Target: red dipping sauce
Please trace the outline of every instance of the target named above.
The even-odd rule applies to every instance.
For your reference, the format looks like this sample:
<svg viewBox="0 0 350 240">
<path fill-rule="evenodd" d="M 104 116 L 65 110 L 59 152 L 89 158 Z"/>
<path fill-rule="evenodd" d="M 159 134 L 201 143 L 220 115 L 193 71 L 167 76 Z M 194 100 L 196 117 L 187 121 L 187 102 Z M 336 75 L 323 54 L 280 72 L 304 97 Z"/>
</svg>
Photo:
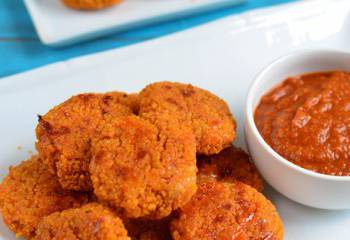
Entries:
<svg viewBox="0 0 350 240">
<path fill-rule="evenodd" d="M 254 117 L 255 123 L 260 133 L 266 142 L 278 153 L 283 157 L 293 163 L 307 169 L 324 174 L 342 176 L 350 176 L 350 72 L 333 71 L 308 74 L 288 78 L 281 84 L 262 97 L 260 102 L 256 109 Z"/>
</svg>

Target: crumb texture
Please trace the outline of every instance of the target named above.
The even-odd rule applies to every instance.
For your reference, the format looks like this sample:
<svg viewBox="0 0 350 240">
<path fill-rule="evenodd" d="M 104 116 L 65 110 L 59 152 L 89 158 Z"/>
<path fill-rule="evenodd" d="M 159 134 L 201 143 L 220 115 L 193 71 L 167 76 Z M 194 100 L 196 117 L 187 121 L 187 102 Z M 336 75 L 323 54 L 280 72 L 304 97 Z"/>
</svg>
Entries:
<svg viewBox="0 0 350 240">
<path fill-rule="evenodd" d="M 137 100 L 135 96 L 129 97 L 127 94 L 118 92 L 103 94 L 81 94 L 73 97 L 55 107 L 46 114 L 39 118 L 39 122 L 36 130 L 37 140 L 36 147 L 44 164 L 46 164 L 51 172 L 57 175 L 60 182 L 63 188 L 73 190 L 92 190 L 92 185 L 89 172 L 89 165 L 91 157 L 91 153 L 90 148 L 91 144 L 91 140 L 94 136 L 99 134 L 101 127 L 105 122 L 118 117 L 132 115 Z"/>
<path fill-rule="evenodd" d="M 63 240 L 61 239 L 70 240 L 130 240 L 127 234 L 127 232 L 120 218 L 107 208 L 97 203 L 90 203 L 79 208 L 64 210 L 66 211 L 54 213 L 42 220 L 39 224 L 34 240 Z"/>
<path fill-rule="evenodd" d="M 159 130 L 156 126 L 136 116 L 132 116 L 117 119 L 105 125 L 100 136 L 92 141 L 92 153 L 93 157 L 90 165 L 90 169 L 95 193 L 100 200 L 105 201 L 115 207 L 120 207 L 125 210 L 126 216 L 134 218 L 144 217 L 156 219 L 168 216 L 174 210 L 185 204 L 196 191 L 196 170 L 195 142 L 191 132 L 171 128 L 171 132 Z"/>
<path fill-rule="evenodd" d="M 200 182 L 212 180 L 216 181 L 231 182 L 239 181 L 251 186 L 258 190 L 261 193 L 263 189 L 263 181 L 255 166 L 252 162 L 250 155 L 243 150 L 234 146 L 230 146 L 222 151 L 218 154 L 209 156 L 199 156 L 197 164 L 198 168 L 198 176 L 197 181 Z"/>
<path fill-rule="evenodd" d="M 283 240 L 283 228 L 282 223 L 273 205 L 261 194 L 254 189 L 240 182 L 232 183 L 222 183 L 211 181 L 199 185 L 197 192 L 191 200 L 179 211 L 178 218 L 172 221 L 172 235 L 174 240 L 190 240 L 199 239 L 203 240 L 224 239 L 233 239 L 238 240 L 242 239 L 263 240 L 268 239 Z"/>
<path fill-rule="evenodd" d="M 78 207 L 87 201 L 87 195 L 80 193 L 75 193 L 62 189 L 56 177 L 50 173 L 42 163 L 37 159 L 39 158 L 35 156 L 30 159 L 14 167 L 10 167 L 10 171 L 8 176 L 4 180 L 0 186 L 0 206 L 4 222 L 17 236 L 32 237 L 39 222 L 42 218 L 54 212 L 73 207 Z"/>
</svg>

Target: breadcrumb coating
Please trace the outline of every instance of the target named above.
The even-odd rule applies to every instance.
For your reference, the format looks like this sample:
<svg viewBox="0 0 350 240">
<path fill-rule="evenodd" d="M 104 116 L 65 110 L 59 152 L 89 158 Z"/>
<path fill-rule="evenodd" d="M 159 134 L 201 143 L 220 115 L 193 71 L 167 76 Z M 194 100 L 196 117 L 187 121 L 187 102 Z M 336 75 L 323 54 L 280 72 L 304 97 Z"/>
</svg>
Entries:
<svg viewBox="0 0 350 240">
<path fill-rule="evenodd" d="M 0 186 L 0 207 L 5 224 L 19 237 L 20 236 L 31 238 L 34 234 L 36 228 L 40 220 L 51 213 L 73 207 L 78 207 L 87 201 L 87 196 L 82 193 L 76 193 L 62 189 L 56 177 L 48 171 L 44 165 L 37 159 L 39 158 L 35 156 L 17 166 L 10 168 L 8 176 L 4 179 Z"/>
<path fill-rule="evenodd" d="M 253 188 L 240 182 L 226 183 L 212 181 L 203 183 L 198 186 L 198 190 L 189 203 L 188 203 L 179 211 L 178 218 L 172 221 L 171 226 L 172 236 L 174 240 L 190 240 L 199 239 L 204 240 L 223 239 L 238 240 L 245 239 L 264 240 L 268 239 L 279 240 L 283 240 L 283 225 L 273 204 Z"/>
<path fill-rule="evenodd" d="M 89 171 L 89 165 L 91 157 L 90 148 L 92 137 L 99 134 L 101 126 L 103 126 L 104 122 L 118 117 L 132 115 L 136 99 L 135 95 L 130 100 L 127 94 L 118 92 L 103 94 L 81 94 L 73 97 L 55 107 L 46 114 L 40 117 L 38 125 L 36 129 L 37 141 L 36 146 L 41 159 L 49 168 L 52 173 L 57 174 L 60 183 L 64 189 L 77 190 L 92 190 L 92 186 Z"/>
<path fill-rule="evenodd" d="M 54 213 L 45 218 L 39 223 L 35 238 L 33 240 L 106 240 L 130 240 L 127 234 L 127 232 L 121 220 L 117 215 L 107 208 L 97 203 L 91 203 L 85 205 L 80 208 L 76 208 Z"/>
<path fill-rule="evenodd" d="M 187 202 L 196 191 L 196 162 L 194 137 L 190 131 L 183 131 L 169 127 L 168 131 L 161 131 L 154 125 L 136 116 L 130 116 L 122 118 L 117 118 L 105 125 L 100 134 L 92 142 L 92 158 L 90 166 L 90 170 L 95 193 L 99 200 L 105 201 L 114 207 L 123 209 L 127 217 L 134 218 L 145 218 L 158 219 L 168 216 L 172 210 L 179 208 Z"/>
<path fill-rule="evenodd" d="M 71 8 L 79 10 L 96 10 L 112 6 L 121 2 L 123 1 L 121 0 L 62 0 L 65 5 Z"/>
<path fill-rule="evenodd" d="M 223 149 L 231 144 L 236 135 L 236 123 L 226 103 L 222 100 L 210 92 L 191 85 L 171 82 L 157 82 L 149 85 L 142 90 L 140 94 L 140 116 L 155 123 L 160 115 L 166 114 L 175 118 L 183 125 L 189 125 L 192 129 L 196 138 L 197 149 L 197 153 L 208 155 L 219 153 Z"/>
<path fill-rule="evenodd" d="M 222 151 L 218 154 L 209 156 L 198 156 L 197 158 L 198 174 L 197 181 L 200 182 L 211 180 L 229 182 L 239 181 L 251 186 L 258 190 L 261 193 L 263 189 L 263 181 L 254 164 L 253 164 L 249 154 L 248 154 L 243 150 L 234 146 L 230 146 Z"/>
</svg>

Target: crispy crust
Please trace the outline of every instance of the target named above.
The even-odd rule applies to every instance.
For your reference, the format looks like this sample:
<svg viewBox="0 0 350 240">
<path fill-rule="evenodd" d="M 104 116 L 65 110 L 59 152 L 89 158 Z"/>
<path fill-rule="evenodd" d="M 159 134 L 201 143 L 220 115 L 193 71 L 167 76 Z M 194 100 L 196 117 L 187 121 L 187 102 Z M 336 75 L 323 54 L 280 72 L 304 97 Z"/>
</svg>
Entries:
<svg viewBox="0 0 350 240">
<path fill-rule="evenodd" d="M 39 223 L 34 240 L 58 240 L 62 239 L 73 240 L 130 240 L 127 234 L 127 232 L 120 218 L 107 208 L 97 203 L 90 203 L 80 208 L 70 209 L 60 212 L 56 212 L 45 218 Z"/>
<path fill-rule="evenodd" d="M 185 205 L 179 212 L 178 218 L 171 223 L 171 231 L 174 240 L 188 240 L 199 239 L 203 240 L 222 239 L 252 239 L 261 240 L 266 239 L 283 240 L 283 226 L 276 210 L 270 201 L 269 201 L 261 194 L 249 186 L 239 182 L 231 183 L 222 183 L 211 181 L 200 184 L 197 192 L 190 202 Z"/>
<path fill-rule="evenodd" d="M 197 150 L 198 153 L 207 155 L 219 153 L 223 149 L 231 144 L 236 134 L 236 124 L 226 103 L 215 95 L 205 90 L 190 85 L 168 82 L 160 82 L 149 85 L 140 92 L 140 116 L 155 123 L 159 115 L 163 114 L 167 114 L 178 120 L 181 125 L 187 125 L 191 127 L 196 138 Z"/>
<path fill-rule="evenodd" d="M 263 181 L 255 166 L 252 162 L 250 156 L 246 152 L 241 149 L 234 146 L 229 146 L 231 147 L 225 149 L 217 155 L 205 156 L 198 156 L 197 158 L 198 176 L 197 181 L 202 182 L 210 180 L 229 182 L 239 181 L 251 186 L 258 190 L 261 193 L 263 189 Z"/>
<path fill-rule="evenodd" d="M 90 143 L 93 136 L 99 133 L 101 127 L 105 121 L 122 116 L 132 115 L 135 100 L 129 101 L 128 94 L 117 92 L 103 94 L 81 94 L 73 97 L 55 107 L 46 114 L 39 118 L 39 122 L 36 130 L 37 140 L 36 147 L 40 155 L 42 161 L 48 166 L 50 171 L 58 176 L 59 181 L 63 188 L 74 190 L 92 190 L 92 186 L 88 169 L 91 157 L 90 148 Z"/>
<path fill-rule="evenodd" d="M 14 167 L 10 167 L 10 171 L 8 176 L 4 180 L 0 186 L 0 205 L 3 218 L 5 223 L 17 236 L 32 237 L 39 221 L 44 217 L 54 212 L 73 207 L 78 207 L 87 201 L 87 195 L 80 193 L 75 193 L 66 190 L 62 190 L 60 185 L 56 177 L 47 171 L 46 167 L 39 161 L 37 157 L 32 158 L 23 162 L 19 165 Z"/>
<path fill-rule="evenodd" d="M 62 0 L 65 5 L 71 8 L 79 10 L 96 10 L 112 6 L 121 2 L 123 1 L 121 0 Z"/>
<path fill-rule="evenodd" d="M 90 169 L 95 193 L 100 200 L 108 202 L 111 206 L 124 208 L 127 217 L 137 218 L 142 217 L 156 219 L 168 216 L 172 210 L 178 208 L 186 203 L 196 191 L 196 163 L 194 138 L 190 130 L 188 132 L 170 128 L 166 131 L 159 130 L 152 124 L 136 116 L 130 116 L 118 119 L 105 125 L 100 135 L 92 141 L 92 158 Z"/>
</svg>

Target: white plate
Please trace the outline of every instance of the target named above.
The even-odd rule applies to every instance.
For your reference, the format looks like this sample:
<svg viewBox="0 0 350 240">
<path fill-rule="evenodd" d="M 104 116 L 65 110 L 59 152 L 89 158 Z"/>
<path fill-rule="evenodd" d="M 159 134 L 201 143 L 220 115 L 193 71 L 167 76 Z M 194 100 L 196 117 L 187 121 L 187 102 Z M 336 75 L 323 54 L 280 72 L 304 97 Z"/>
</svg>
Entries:
<svg viewBox="0 0 350 240">
<path fill-rule="evenodd" d="M 42 42 L 47 45 L 56 46 L 60 46 L 70 44 L 108 34 L 160 21 L 176 18 L 238 4 L 245 0 L 127 0 L 115 6 L 99 11 L 79 11 L 70 9 L 63 5 L 62 0 L 24 0 L 25 4 L 33 20 L 35 27 Z"/>
<path fill-rule="evenodd" d="M 190 83 L 210 90 L 226 100 L 237 119 L 239 127 L 237 144 L 244 146 L 243 127 L 244 105 L 248 88 L 255 75 L 270 61 L 283 54 L 302 47 L 323 47 L 350 51 L 350 0 L 321 0 L 295 3 L 269 9 L 265 9 L 227 18 L 204 26 L 141 44 L 54 64 L 35 70 L 0 80 L 0 154 L 0 172 L 3 177 L 9 164 L 15 164 L 27 157 L 29 150 L 34 151 L 34 131 L 37 121 L 36 114 L 43 114 L 53 106 L 74 94 L 82 92 L 120 90 L 131 92 L 139 90 L 148 83 L 165 79 Z M 350 211 L 328 211 L 309 208 L 290 201 L 269 188 L 266 194 L 276 205 L 284 222 L 286 240 L 347 240 L 350 235 Z M 2 224 L 0 230 L 2 239 L 15 239 Z M 17 146 L 22 146 L 22 150 L 17 150 Z"/>
</svg>

